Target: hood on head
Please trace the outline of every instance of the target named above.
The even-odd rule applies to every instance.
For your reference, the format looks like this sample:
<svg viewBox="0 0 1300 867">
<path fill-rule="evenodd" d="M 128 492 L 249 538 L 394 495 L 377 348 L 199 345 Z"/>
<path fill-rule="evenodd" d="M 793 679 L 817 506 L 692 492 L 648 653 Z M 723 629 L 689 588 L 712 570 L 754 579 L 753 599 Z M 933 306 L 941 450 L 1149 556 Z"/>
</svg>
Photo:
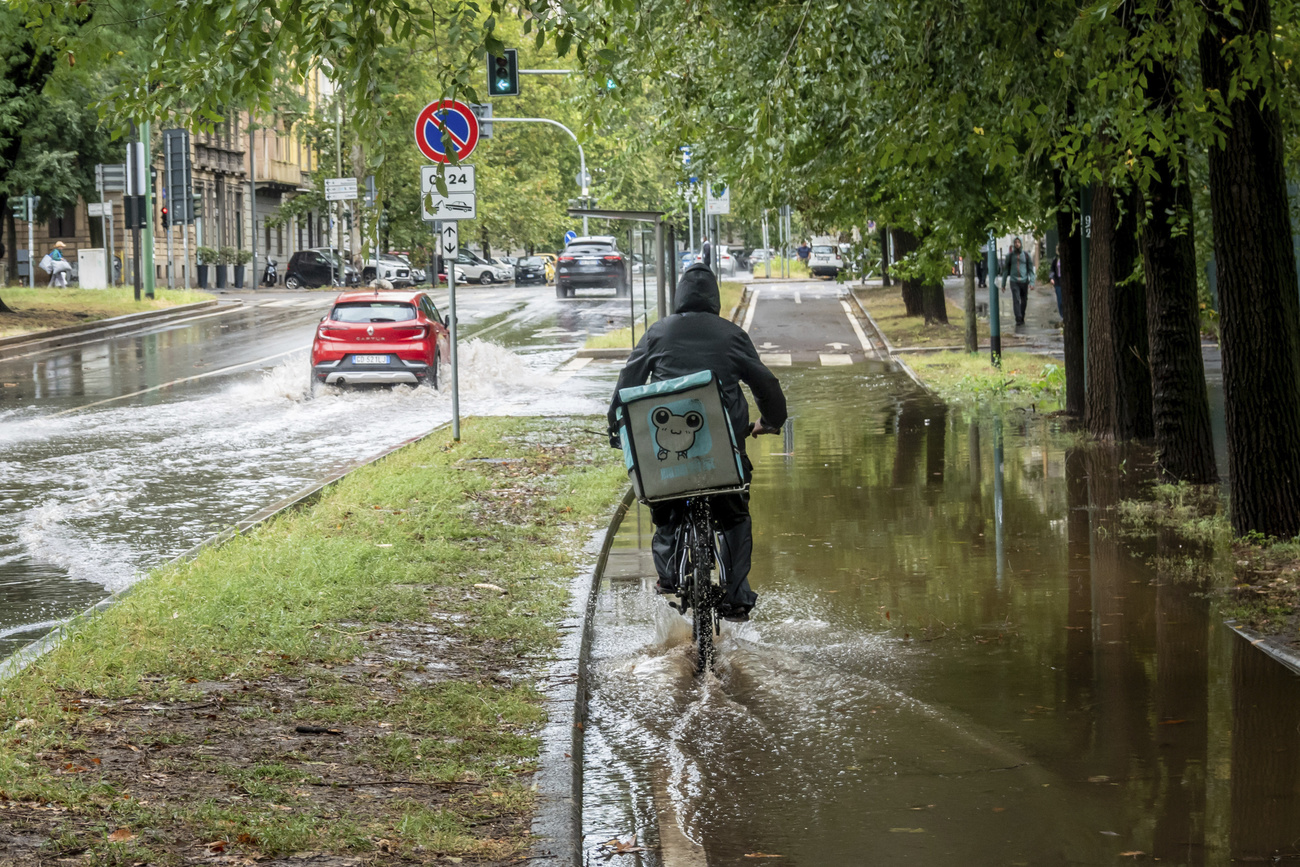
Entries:
<svg viewBox="0 0 1300 867">
<path fill-rule="evenodd" d="M 720 297 L 716 279 L 709 267 L 703 263 L 694 263 L 684 271 L 677 287 L 675 312 L 708 312 L 716 315 L 720 313 Z"/>
</svg>

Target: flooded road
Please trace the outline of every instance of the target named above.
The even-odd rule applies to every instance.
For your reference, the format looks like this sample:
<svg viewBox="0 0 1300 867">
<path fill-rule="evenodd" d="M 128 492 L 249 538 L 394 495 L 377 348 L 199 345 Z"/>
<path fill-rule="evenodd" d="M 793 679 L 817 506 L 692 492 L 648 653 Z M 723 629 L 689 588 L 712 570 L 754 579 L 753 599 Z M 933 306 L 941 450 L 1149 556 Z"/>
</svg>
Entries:
<svg viewBox="0 0 1300 867">
<path fill-rule="evenodd" d="M 794 366 L 780 373 L 794 412 L 793 442 L 763 437 L 753 449 L 754 589 L 761 595 L 752 623 L 728 626 L 716 676 L 694 677 L 688 625 L 651 594 L 648 514 L 633 508 L 619 535 L 598 605 L 592 665 L 593 689 L 586 732 L 584 826 L 587 864 L 605 863 L 615 838 L 647 849 L 612 862 L 673 865 L 741 864 L 769 854 L 773 864 L 1112 864 L 1155 859 L 1171 864 L 1227 864 L 1238 860 L 1300 862 L 1300 681 L 1225 628 L 1189 566 L 1201 553 L 1170 538 L 1134 539 L 1121 535 L 1114 503 L 1143 493 L 1133 460 L 1106 448 L 1075 448 L 1043 417 L 973 415 L 935 402 L 879 363 L 851 367 Z"/>
<path fill-rule="evenodd" d="M 142 572 L 331 472 L 449 420 L 450 392 L 410 388 L 352 391 L 325 389 L 313 400 L 308 395 L 308 351 L 315 326 L 333 293 L 246 294 L 243 308 L 143 330 L 137 334 L 0 361 L 0 552 L 0 658 L 50 626 L 134 582 Z M 557 374 L 554 370 L 590 332 L 627 325 L 628 303 L 594 295 L 561 302 L 545 287 L 473 287 L 457 292 L 462 329 L 461 414 L 602 410 L 608 371 L 596 369 Z M 445 289 L 433 297 L 445 309 Z"/>
</svg>

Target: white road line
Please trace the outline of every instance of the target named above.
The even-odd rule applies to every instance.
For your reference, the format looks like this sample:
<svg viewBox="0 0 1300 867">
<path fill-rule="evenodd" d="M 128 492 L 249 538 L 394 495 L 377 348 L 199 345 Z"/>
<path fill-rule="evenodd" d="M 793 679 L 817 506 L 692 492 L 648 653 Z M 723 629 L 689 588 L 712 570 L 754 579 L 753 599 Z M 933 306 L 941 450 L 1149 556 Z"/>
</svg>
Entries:
<svg viewBox="0 0 1300 867">
<path fill-rule="evenodd" d="M 761 290 L 755 287 L 751 293 L 749 304 L 742 327 L 747 334 L 751 328 L 759 295 Z"/>
<path fill-rule="evenodd" d="M 255 306 L 264 308 L 271 307 L 284 307 L 294 305 L 297 303 L 291 299 L 276 299 L 278 300 L 265 301 Z"/>
<path fill-rule="evenodd" d="M 294 305 L 301 308 L 316 307 L 323 307 L 328 306 L 332 303 L 332 299 L 318 298 L 314 298 L 303 301 L 299 301 Z"/>
<path fill-rule="evenodd" d="M 792 366 L 792 361 L 791 354 L 787 353 L 771 353 L 767 354 L 760 354 L 760 361 L 765 365 L 771 367 L 787 367 Z"/>
<path fill-rule="evenodd" d="M 243 368 L 257 365 L 296 353 L 303 352 L 309 349 L 309 344 L 300 347 L 257 359 L 192 376 L 179 379 L 130 393 L 116 396 L 55 413 L 49 417 L 55 417 L 78 412 L 98 406 L 157 391 L 181 384 L 220 375 Z"/>
<path fill-rule="evenodd" d="M 564 371 L 576 371 L 588 365 L 593 359 L 590 357 L 576 357 L 571 359 L 564 364 L 560 366 L 559 370 Z"/>
<path fill-rule="evenodd" d="M 851 356 L 847 354 L 819 354 L 820 362 L 823 366 L 838 366 L 851 365 L 853 362 Z"/>
<path fill-rule="evenodd" d="M 794 294 L 794 299 L 796 304 L 801 304 L 802 302 L 801 293 L 797 290 Z"/>
<path fill-rule="evenodd" d="M 869 355 L 875 353 L 866 335 L 857 319 L 854 315 L 851 306 L 848 301 L 841 300 L 842 306 L 851 325 L 863 348 Z"/>
</svg>

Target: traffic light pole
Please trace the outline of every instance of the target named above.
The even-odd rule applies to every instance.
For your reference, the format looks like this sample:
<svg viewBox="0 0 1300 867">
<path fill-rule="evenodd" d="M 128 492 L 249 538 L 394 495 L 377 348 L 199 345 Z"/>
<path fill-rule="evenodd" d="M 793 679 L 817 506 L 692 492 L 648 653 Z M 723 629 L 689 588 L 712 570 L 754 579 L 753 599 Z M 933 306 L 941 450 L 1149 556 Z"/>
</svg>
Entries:
<svg viewBox="0 0 1300 867">
<path fill-rule="evenodd" d="M 28 255 L 29 277 L 29 288 L 34 289 L 34 273 L 37 261 L 34 256 L 34 215 L 33 198 L 30 190 L 28 190 L 25 200 L 28 231 Z"/>
<path fill-rule="evenodd" d="M 585 181 L 588 177 L 585 162 L 585 153 L 580 142 L 574 132 L 562 123 L 551 119 L 539 118 L 506 118 L 492 117 L 493 124 L 500 122 L 526 122 L 550 124 L 563 130 L 573 139 L 578 149 L 580 160 L 580 175 Z M 584 200 L 588 199 L 589 187 L 584 183 L 581 187 L 581 195 Z M 584 236 L 589 234 L 588 218 L 583 216 L 583 232 Z M 589 202 L 584 201 L 584 207 L 589 209 Z"/>
<path fill-rule="evenodd" d="M 142 180 L 144 191 L 144 206 L 145 216 L 142 238 L 144 266 L 143 271 L 143 285 L 145 297 L 152 300 L 155 296 L 154 254 L 153 217 L 154 213 L 150 121 L 143 121 L 141 125 L 141 141 L 143 145 L 145 175 Z"/>
</svg>

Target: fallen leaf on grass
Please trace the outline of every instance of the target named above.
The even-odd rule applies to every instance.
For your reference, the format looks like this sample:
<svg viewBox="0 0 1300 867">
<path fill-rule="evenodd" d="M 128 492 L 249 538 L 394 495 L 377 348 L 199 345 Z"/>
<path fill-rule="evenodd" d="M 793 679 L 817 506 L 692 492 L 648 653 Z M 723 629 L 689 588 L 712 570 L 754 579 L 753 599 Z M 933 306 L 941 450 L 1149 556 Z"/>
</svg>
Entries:
<svg viewBox="0 0 1300 867">
<path fill-rule="evenodd" d="M 116 843 L 128 842 L 136 837 L 128 828 L 119 828 L 108 835 L 108 842 Z"/>
<path fill-rule="evenodd" d="M 605 842 L 603 846 L 611 850 L 611 854 L 627 854 L 645 852 L 644 848 L 637 846 L 637 837 L 634 833 L 629 841 L 625 842 L 618 838 L 615 838 Z"/>
<path fill-rule="evenodd" d="M 478 589 L 489 590 L 505 594 L 507 590 L 497 585 L 490 583 L 477 583 L 472 586 Z"/>
</svg>

